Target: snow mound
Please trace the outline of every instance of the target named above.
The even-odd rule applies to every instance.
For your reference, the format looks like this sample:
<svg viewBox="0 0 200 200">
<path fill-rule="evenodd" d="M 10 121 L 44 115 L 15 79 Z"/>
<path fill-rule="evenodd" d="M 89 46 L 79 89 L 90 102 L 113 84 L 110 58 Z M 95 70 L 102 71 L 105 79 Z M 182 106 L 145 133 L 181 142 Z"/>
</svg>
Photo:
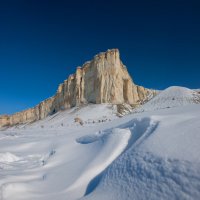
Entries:
<svg viewBox="0 0 200 200">
<path fill-rule="evenodd" d="M 197 92 L 193 90 L 183 87 L 176 86 L 172 86 L 159 93 L 159 94 L 152 99 L 141 107 L 136 110 L 136 112 L 150 111 L 155 110 L 164 109 L 174 107 L 183 106 L 192 104 L 196 104 L 200 103 L 200 94 Z"/>
<path fill-rule="evenodd" d="M 70 199 L 78 199 L 85 191 L 85 196 L 93 191 L 100 180 L 101 175 L 106 168 L 122 153 L 127 146 L 131 135 L 131 133 L 129 129 L 125 129 L 115 128 L 112 130 L 93 135 L 87 135 L 75 140 L 79 142 L 77 143 L 83 144 L 90 145 L 90 143 L 96 142 L 95 148 L 97 148 L 101 150 L 96 154 L 95 158 L 88 163 L 87 167 L 74 183 L 64 192 L 66 192 L 66 196 Z M 88 186 L 84 183 L 89 183 Z"/>
</svg>

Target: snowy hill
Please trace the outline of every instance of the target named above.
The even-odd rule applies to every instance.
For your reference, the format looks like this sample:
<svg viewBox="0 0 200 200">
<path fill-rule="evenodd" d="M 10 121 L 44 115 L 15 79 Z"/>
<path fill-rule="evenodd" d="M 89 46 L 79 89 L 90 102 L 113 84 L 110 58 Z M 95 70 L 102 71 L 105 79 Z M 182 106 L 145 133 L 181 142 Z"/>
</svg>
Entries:
<svg viewBox="0 0 200 200">
<path fill-rule="evenodd" d="M 6 130 L 16 130 L 21 129 L 25 130 L 44 129 L 46 130 L 61 129 L 65 128 L 78 127 L 82 125 L 78 122 L 74 122 L 76 118 L 80 119 L 80 121 L 82 121 L 84 126 L 93 126 L 97 124 L 102 123 L 108 122 L 119 117 L 116 116 L 119 115 L 116 105 L 106 104 L 86 104 L 88 105 L 83 105 L 79 107 L 76 107 L 62 111 L 60 111 L 54 114 L 49 116 L 42 120 L 37 121 L 33 123 L 27 123 L 21 124 L 6 128 Z"/>
<path fill-rule="evenodd" d="M 200 95 L 197 91 L 191 90 L 187 88 L 183 87 L 173 86 L 162 91 L 156 96 L 140 108 L 136 110 L 140 112 L 143 111 L 145 111 L 156 110 L 169 108 L 174 107 L 200 103 Z"/>
</svg>

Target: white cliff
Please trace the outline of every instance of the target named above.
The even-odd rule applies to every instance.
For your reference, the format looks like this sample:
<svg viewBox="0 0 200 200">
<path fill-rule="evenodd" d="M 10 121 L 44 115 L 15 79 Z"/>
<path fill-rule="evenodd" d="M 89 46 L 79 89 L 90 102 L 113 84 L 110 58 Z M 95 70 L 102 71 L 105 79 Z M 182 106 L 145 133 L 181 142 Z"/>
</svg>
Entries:
<svg viewBox="0 0 200 200">
<path fill-rule="evenodd" d="M 12 115 L 6 115 L 0 116 L 0 127 L 6 126 L 10 126 L 18 124 L 31 122 L 39 120 L 44 118 L 49 115 L 54 113 L 60 110 L 69 108 L 83 104 L 92 103 L 99 104 L 103 103 L 120 104 L 126 103 L 131 105 L 136 106 L 143 103 L 156 94 L 156 91 L 147 89 L 141 86 L 135 85 L 132 80 L 126 68 L 121 61 L 118 49 L 113 49 L 106 52 L 96 55 L 92 61 L 86 63 L 81 67 L 77 67 L 76 73 L 69 76 L 67 80 L 64 81 L 64 83 L 60 84 L 56 93 L 53 97 L 43 101 L 39 104 L 33 108 L 20 112 L 16 113 Z"/>
</svg>

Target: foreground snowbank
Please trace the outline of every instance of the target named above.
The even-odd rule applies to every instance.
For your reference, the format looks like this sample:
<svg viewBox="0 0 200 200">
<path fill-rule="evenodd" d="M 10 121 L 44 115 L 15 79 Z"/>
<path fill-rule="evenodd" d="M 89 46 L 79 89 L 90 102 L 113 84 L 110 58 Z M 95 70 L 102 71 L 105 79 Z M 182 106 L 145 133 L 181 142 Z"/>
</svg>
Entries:
<svg viewBox="0 0 200 200">
<path fill-rule="evenodd" d="M 192 107 L 186 107 L 179 109 L 174 109 L 166 110 L 151 116 L 151 120 L 156 120 L 160 124 L 152 131 L 145 131 L 142 137 L 137 140 L 131 147 L 111 164 L 104 174 L 98 186 L 94 192 L 82 199 L 101 199 L 114 200 L 128 199 L 132 200 L 149 199 L 155 200 L 164 199 L 200 199 L 200 193 L 200 128 L 199 122 L 200 116 L 200 106 L 194 106 Z M 141 138 L 146 135 L 145 139 Z"/>
<path fill-rule="evenodd" d="M 0 132 L 0 196 L 2 200 L 36 199 L 43 200 L 66 199 L 70 200 L 81 199 L 104 200 L 162 199 L 200 199 L 200 127 L 199 123 L 200 115 L 200 105 L 193 105 L 166 109 L 129 115 L 119 119 L 113 116 L 112 110 L 107 110 L 107 106 L 103 105 L 101 110 L 101 106 L 89 108 L 85 107 L 83 112 L 79 110 L 79 115 L 86 119 L 88 116 L 95 119 L 97 123 L 88 123 L 83 126 L 76 125 L 70 117 L 69 111 L 60 113 L 56 115 L 34 124 L 25 126 L 20 129 L 15 128 Z M 98 124 L 98 120 L 104 115 L 113 121 L 107 121 Z M 77 116 L 77 111 L 71 111 L 73 117 Z M 59 124 L 63 122 L 63 127 Z M 45 126 L 42 129 L 41 124 Z"/>
</svg>

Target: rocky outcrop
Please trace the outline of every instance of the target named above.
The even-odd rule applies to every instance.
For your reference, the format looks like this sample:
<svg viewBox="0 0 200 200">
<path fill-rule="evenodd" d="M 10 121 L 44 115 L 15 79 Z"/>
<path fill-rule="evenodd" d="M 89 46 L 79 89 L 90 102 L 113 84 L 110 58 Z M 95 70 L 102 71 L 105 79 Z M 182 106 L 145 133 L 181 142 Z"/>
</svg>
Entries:
<svg viewBox="0 0 200 200">
<path fill-rule="evenodd" d="M 9 126 L 18 124 L 31 122 L 39 120 L 58 111 L 83 104 L 92 103 L 98 104 L 102 103 L 121 104 L 126 103 L 135 106 L 142 103 L 147 100 L 151 97 L 156 94 L 156 92 L 134 84 L 126 68 L 121 61 L 118 49 L 113 49 L 106 52 L 96 55 L 92 61 L 86 63 L 81 67 L 77 67 L 75 74 L 69 76 L 67 80 L 64 81 L 64 83 L 60 84 L 56 93 L 54 96 L 42 102 L 33 108 L 8 116 L 9 115 L 0 116 L 0 127 L 5 126 Z"/>
</svg>

